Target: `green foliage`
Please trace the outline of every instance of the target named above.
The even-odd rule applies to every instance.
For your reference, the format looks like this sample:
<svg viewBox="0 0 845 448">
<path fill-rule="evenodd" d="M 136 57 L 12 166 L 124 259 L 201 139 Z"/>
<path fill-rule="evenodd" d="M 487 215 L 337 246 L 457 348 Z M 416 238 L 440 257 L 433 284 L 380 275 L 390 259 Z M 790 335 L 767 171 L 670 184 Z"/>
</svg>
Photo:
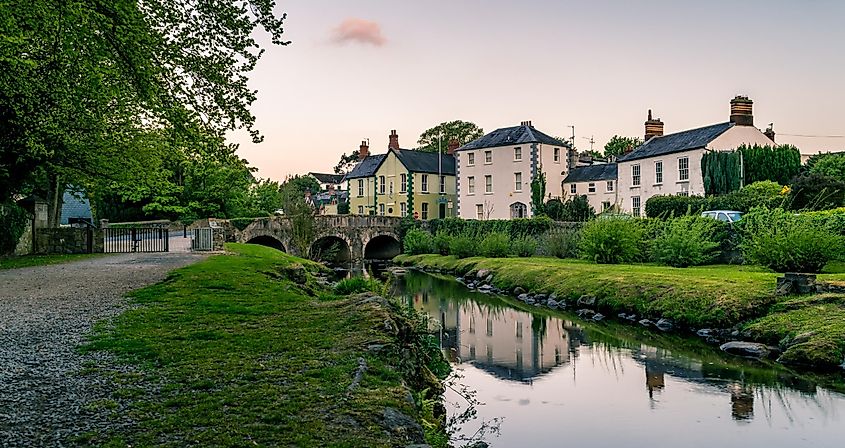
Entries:
<svg viewBox="0 0 845 448">
<path fill-rule="evenodd" d="M 239 218 L 233 218 L 228 220 L 233 226 L 239 230 L 243 231 L 247 227 L 254 222 L 256 218 L 250 217 L 243 217 Z"/>
<path fill-rule="evenodd" d="M 661 235 L 653 241 L 653 251 L 654 261 L 674 267 L 683 267 L 703 265 L 712 261 L 717 255 L 720 244 L 717 240 L 721 227 L 719 220 L 697 216 L 686 216 L 670 221 Z"/>
<path fill-rule="evenodd" d="M 282 187 L 282 197 L 285 216 L 289 219 L 291 224 L 290 237 L 291 244 L 299 254 L 309 254 L 316 259 L 323 258 L 325 261 L 327 253 L 311 253 L 311 248 L 317 229 L 316 215 L 320 212 L 315 208 L 304 200 L 297 188 L 289 186 L 288 188 Z"/>
<path fill-rule="evenodd" d="M 690 214 L 697 214 L 706 209 L 707 205 L 705 198 L 698 196 L 664 195 L 656 195 L 651 197 L 646 201 L 645 208 L 646 216 L 652 218 L 668 219 L 674 217 L 682 216 Z"/>
<path fill-rule="evenodd" d="M 544 255 L 560 258 L 578 258 L 580 255 L 579 249 L 580 243 L 580 232 L 573 229 L 554 229 L 542 237 L 542 246 L 541 250 Z"/>
<path fill-rule="evenodd" d="M 422 230 L 412 229 L 406 233 L 403 239 L 403 252 L 409 254 L 415 255 L 420 254 L 426 254 L 435 253 L 434 240 L 430 233 Z"/>
<path fill-rule="evenodd" d="M 539 216 L 544 214 L 544 204 L 546 192 L 546 179 L 545 174 L 540 170 L 537 175 L 534 176 L 531 183 L 531 204 L 533 216 Z"/>
<path fill-rule="evenodd" d="M 642 232 L 638 245 L 640 251 L 636 261 L 643 262 L 650 262 L 655 260 L 654 250 L 655 248 L 654 241 L 664 234 L 669 224 L 672 220 L 666 220 L 658 218 L 644 218 L 635 220 L 636 223 Z"/>
<path fill-rule="evenodd" d="M 439 147 L 445 154 L 450 140 L 456 140 L 460 146 L 484 136 L 484 130 L 473 123 L 457 120 L 456 121 L 444 122 L 423 132 L 419 137 L 417 150 L 425 152 L 437 152 Z"/>
<path fill-rule="evenodd" d="M 438 253 L 442 255 L 449 255 L 449 249 L 451 244 L 452 236 L 451 236 L 443 230 L 437 232 L 434 238 L 433 243 L 435 253 Z"/>
<path fill-rule="evenodd" d="M 606 144 L 604 148 L 604 154 L 606 157 L 611 156 L 620 156 L 628 150 L 631 149 L 635 149 L 643 144 L 642 139 L 635 137 L 625 137 L 614 135 Z"/>
<path fill-rule="evenodd" d="M 845 237 L 837 234 L 815 221 L 812 217 L 793 214 L 782 209 L 771 209 L 760 208 L 754 210 L 743 218 L 741 226 L 742 238 L 741 247 L 746 261 L 766 266 L 778 272 L 799 272 L 818 273 L 830 260 L 842 259 L 845 246 Z"/>
<path fill-rule="evenodd" d="M 347 200 L 342 202 L 337 203 L 337 213 L 340 215 L 348 215 L 350 212 L 350 204 Z"/>
<path fill-rule="evenodd" d="M 845 180 L 841 180 L 814 172 L 810 172 L 795 179 L 791 186 L 787 203 L 792 210 L 823 210 L 836 208 L 845 206 Z"/>
<path fill-rule="evenodd" d="M 461 235 L 454 236 L 451 241 L 449 250 L 450 254 L 460 259 L 476 256 L 479 250 L 477 238 L 468 234 L 459 234 Z"/>
<path fill-rule="evenodd" d="M 810 173 L 818 174 L 831 177 L 845 181 L 845 153 L 841 152 L 840 153 L 820 154 L 811 158 L 812 162 L 808 161 L 807 165 Z"/>
<path fill-rule="evenodd" d="M 546 203 L 545 208 L 546 215 L 555 221 L 572 222 L 585 222 L 595 218 L 595 211 L 585 195 L 578 195 L 571 198 L 564 202 L 556 199 L 551 200 Z"/>
<path fill-rule="evenodd" d="M 345 153 L 341 154 L 339 161 L 333 169 L 336 174 L 348 174 L 354 167 L 358 163 L 359 159 L 359 150 L 354 150 L 348 154 Z"/>
<path fill-rule="evenodd" d="M 701 164 L 705 193 L 707 195 L 722 195 L 739 190 L 741 185 L 742 175 L 740 161 L 740 156 L 738 152 L 716 151 L 708 151 L 703 155 Z"/>
<path fill-rule="evenodd" d="M 581 238 L 580 251 L 583 257 L 596 263 L 603 264 L 615 264 L 634 261 L 640 256 L 641 250 L 639 244 L 643 232 L 636 220 L 617 218 L 606 218 L 587 222 L 581 232 Z"/>
<path fill-rule="evenodd" d="M 510 254 L 519 257 L 529 257 L 533 256 L 537 253 L 538 245 L 537 239 L 529 236 L 522 236 L 511 240 Z"/>
<path fill-rule="evenodd" d="M 510 251 L 510 238 L 507 233 L 499 232 L 488 233 L 481 241 L 480 246 L 480 255 L 490 258 L 503 258 L 507 257 Z"/>
<path fill-rule="evenodd" d="M 784 188 L 775 182 L 769 181 L 760 181 L 747 186 L 737 191 L 724 195 L 704 197 L 698 196 L 667 196 L 661 195 L 653 196 L 646 201 L 646 216 L 665 219 L 691 214 L 696 215 L 703 211 L 710 210 L 733 210 L 743 212 L 747 212 L 753 208 L 760 206 L 775 208 L 782 206 L 785 201 Z"/>
<path fill-rule="evenodd" d="M 0 233 L 0 255 L 12 253 L 15 249 L 18 242 L 30 221 L 28 215 L 24 209 L 13 203 L 8 203 L 4 204 L 0 203 L 0 229 L 4 229 Z"/>
<path fill-rule="evenodd" d="M 802 215 L 813 221 L 813 223 L 833 232 L 845 236 L 845 207 L 841 208 L 833 209 L 828 210 L 802 213 Z"/>
<path fill-rule="evenodd" d="M 429 221 L 429 228 L 435 234 L 442 231 L 449 235 L 454 236 L 465 234 L 482 238 L 490 232 L 505 232 L 512 238 L 526 235 L 538 237 L 552 228 L 555 223 L 549 218 L 544 216 L 527 219 L 497 220 L 465 220 L 458 218 L 435 219 Z"/>
<path fill-rule="evenodd" d="M 380 294 L 384 288 L 384 285 L 376 279 L 370 278 L 366 279 L 362 277 L 353 277 L 340 280 L 334 287 L 334 293 L 343 296 L 362 293 L 365 292 L 372 292 L 378 294 Z"/>
<path fill-rule="evenodd" d="M 748 185 L 760 181 L 773 181 L 785 186 L 798 174 L 801 168 L 801 158 L 799 150 L 791 145 L 763 146 L 755 145 L 751 146 L 743 145 L 736 150 L 742 155 L 742 164 L 745 175 L 744 184 Z"/>
</svg>

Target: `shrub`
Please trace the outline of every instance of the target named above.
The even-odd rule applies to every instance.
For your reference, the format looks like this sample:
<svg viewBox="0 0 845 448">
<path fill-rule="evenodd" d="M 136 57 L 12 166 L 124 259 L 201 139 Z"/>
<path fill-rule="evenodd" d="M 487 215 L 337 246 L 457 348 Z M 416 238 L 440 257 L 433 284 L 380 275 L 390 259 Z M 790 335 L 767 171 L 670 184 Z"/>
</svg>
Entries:
<svg viewBox="0 0 845 448">
<path fill-rule="evenodd" d="M 429 230 L 435 235 L 442 231 L 451 236 L 466 235 L 481 238 L 492 232 L 503 232 L 514 238 L 525 235 L 534 236 L 540 236 L 552 228 L 554 221 L 547 217 L 537 217 L 529 219 L 497 220 L 489 220 L 481 221 L 456 218 L 437 219 L 429 221 Z"/>
<path fill-rule="evenodd" d="M 478 248 L 477 245 L 477 239 L 467 234 L 462 234 L 452 238 L 449 249 L 450 254 L 458 258 L 466 258 L 476 256 Z"/>
<path fill-rule="evenodd" d="M 594 218 L 596 214 L 585 195 L 581 195 L 573 197 L 565 202 L 558 200 L 551 200 L 547 202 L 545 207 L 546 213 L 550 218 L 556 221 L 577 222 L 584 222 Z"/>
<path fill-rule="evenodd" d="M 755 145 L 751 146 L 743 145 L 736 150 L 742 155 L 746 185 L 765 180 L 774 181 L 780 184 L 785 184 L 799 173 L 801 166 L 801 158 L 799 150 L 791 145 L 761 146 Z"/>
<path fill-rule="evenodd" d="M 825 228 L 835 233 L 845 236 L 845 207 L 828 210 L 802 213 L 802 215 L 812 220 L 815 224 Z"/>
<path fill-rule="evenodd" d="M 384 285 L 377 280 L 370 278 L 369 280 L 362 277 L 351 277 L 353 278 L 342 279 L 334 288 L 335 295 L 336 294 L 345 296 L 346 295 L 356 294 L 364 292 L 368 292 L 381 293 Z"/>
<path fill-rule="evenodd" d="M 436 234 L 433 240 L 434 251 L 442 255 L 449 255 L 449 251 L 452 237 L 442 230 L 439 230 Z"/>
<path fill-rule="evenodd" d="M 654 261 L 674 267 L 684 267 L 701 265 L 712 261 L 718 254 L 720 243 L 717 239 L 721 230 L 720 221 L 714 219 L 697 216 L 686 216 L 674 219 L 668 223 L 662 235 L 653 241 L 653 253 Z"/>
<path fill-rule="evenodd" d="M 655 259 L 653 252 L 655 240 L 664 234 L 669 221 L 656 218 L 646 218 L 637 220 L 635 222 L 641 230 L 640 238 L 638 244 L 640 253 L 635 261 L 644 262 L 648 262 Z"/>
<path fill-rule="evenodd" d="M 510 251 L 510 238 L 507 233 L 495 232 L 485 236 L 481 242 L 480 247 L 480 252 L 484 257 L 493 258 L 503 258 L 507 257 Z"/>
<path fill-rule="evenodd" d="M 829 153 L 825 154 L 819 154 L 810 158 L 807 163 L 807 167 L 810 172 L 819 174 L 843 180 L 845 180 L 845 153 Z"/>
<path fill-rule="evenodd" d="M 542 252 L 546 255 L 558 258 L 577 258 L 579 255 L 580 232 L 573 229 L 556 229 L 547 233 L 543 238 Z"/>
<path fill-rule="evenodd" d="M 425 231 L 417 229 L 410 229 L 405 235 L 403 239 L 403 251 L 407 254 L 414 255 L 434 253 L 434 243 L 432 235 Z"/>
<path fill-rule="evenodd" d="M 666 219 L 673 217 L 683 216 L 689 214 L 698 214 L 706 208 L 705 198 L 698 196 L 660 195 L 656 195 L 647 200 L 645 206 L 646 217 Z"/>
<path fill-rule="evenodd" d="M 831 260 L 841 258 L 845 237 L 838 235 L 826 227 L 814 221 L 812 217 L 796 215 L 780 209 L 771 210 L 760 207 L 745 216 L 741 224 L 743 239 L 741 247 L 746 260 L 750 262 L 766 266 L 778 272 L 805 272 L 814 273 L 819 272 Z"/>
<path fill-rule="evenodd" d="M 810 172 L 795 179 L 791 186 L 787 203 L 792 210 L 823 210 L 836 208 L 845 205 L 845 181 L 824 175 Z"/>
<path fill-rule="evenodd" d="M 24 209 L 13 203 L 4 204 L 0 203 L 0 229 L 4 229 L 0 234 L 0 256 L 14 251 L 29 222 L 28 215 Z"/>
<path fill-rule="evenodd" d="M 601 264 L 613 264 L 634 261 L 641 255 L 640 240 L 643 232 L 636 220 L 620 218 L 606 218 L 592 221 L 586 224 L 581 233 L 580 251 L 585 258 Z"/>
<path fill-rule="evenodd" d="M 340 215 L 346 215 L 350 213 L 350 203 L 347 201 L 343 202 L 339 202 L 337 205 L 337 213 Z"/>
<path fill-rule="evenodd" d="M 511 240 L 511 254 L 520 257 L 530 257 L 536 254 L 537 250 L 538 244 L 536 239 L 528 236 L 522 236 Z"/>
</svg>

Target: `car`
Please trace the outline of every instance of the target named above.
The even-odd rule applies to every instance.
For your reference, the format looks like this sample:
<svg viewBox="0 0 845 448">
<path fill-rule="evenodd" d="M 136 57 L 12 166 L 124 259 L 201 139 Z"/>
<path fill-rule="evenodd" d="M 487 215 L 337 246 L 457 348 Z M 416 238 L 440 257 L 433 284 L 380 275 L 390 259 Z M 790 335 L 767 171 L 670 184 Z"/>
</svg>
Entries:
<svg viewBox="0 0 845 448">
<path fill-rule="evenodd" d="M 733 224 L 740 221 L 742 217 L 743 213 L 738 211 L 720 210 L 714 210 L 712 211 L 705 211 L 701 213 L 701 217 L 708 217 Z"/>
</svg>

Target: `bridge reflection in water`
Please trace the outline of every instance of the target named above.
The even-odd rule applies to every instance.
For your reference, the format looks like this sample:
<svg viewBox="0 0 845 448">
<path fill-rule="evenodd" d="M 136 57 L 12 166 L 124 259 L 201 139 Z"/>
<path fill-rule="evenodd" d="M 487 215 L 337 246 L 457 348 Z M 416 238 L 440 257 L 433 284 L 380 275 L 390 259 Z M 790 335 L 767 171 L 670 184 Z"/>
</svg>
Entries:
<svg viewBox="0 0 845 448">
<path fill-rule="evenodd" d="M 600 446 L 643 446 L 652 441 L 643 430 L 664 431 L 662 418 L 676 425 L 671 435 L 661 435 L 662 440 L 681 446 L 705 446 L 704 440 L 719 446 L 744 446 L 729 435 L 737 429 L 724 423 L 742 424 L 751 446 L 764 441 L 770 446 L 795 446 L 796 441 L 816 440 L 822 446 L 838 437 L 845 437 L 845 428 L 821 433 L 806 430 L 810 427 L 828 427 L 845 413 L 845 397 L 787 369 L 727 357 L 694 340 L 651 333 L 635 327 L 606 323 L 600 325 L 576 323 L 583 322 L 559 313 L 530 313 L 513 308 L 498 299 L 470 291 L 455 281 L 412 272 L 401 279 L 397 289 L 410 306 L 426 312 L 434 319 L 444 353 L 463 374 L 462 384 L 477 391 L 485 406 L 478 410 L 481 417 L 505 417 L 501 440 L 492 441 L 498 446 L 558 446 L 555 439 L 545 440 L 542 435 L 559 422 L 568 419 L 568 442 L 596 443 L 596 434 L 618 441 Z M 791 429 L 789 438 L 771 438 L 767 432 L 773 425 Z M 603 434 L 606 415 L 621 420 L 612 422 L 617 433 Z M 579 439 L 575 434 L 592 427 L 593 435 Z M 823 385 L 843 389 L 841 379 Z M 701 437 L 701 444 L 690 444 L 686 437 Z M 724 432 L 711 434 L 715 427 Z"/>
</svg>

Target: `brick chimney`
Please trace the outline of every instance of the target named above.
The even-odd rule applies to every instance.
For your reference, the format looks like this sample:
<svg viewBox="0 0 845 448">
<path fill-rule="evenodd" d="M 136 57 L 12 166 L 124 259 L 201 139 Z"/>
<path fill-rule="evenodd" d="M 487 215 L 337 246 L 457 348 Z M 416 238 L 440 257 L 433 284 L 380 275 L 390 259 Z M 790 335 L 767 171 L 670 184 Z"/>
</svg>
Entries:
<svg viewBox="0 0 845 448">
<path fill-rule="evenodd" d="M 396 149 L 396 150 L 400 149 L 399 144 L 399 138 L 396 130 L 391 130 L 391 132 L 389 136 L 389 143 L 388 148 L 391 149 Z"/>
<path fill-rule="evenodd" d="M 644 141 L 646 142 L 652 138 L 662 136 L 664 135 L 664 124 L 659 118 L 655 119 L 652 116 L 652 110 L 648 109 L 648 118 L 645 123 L 645 130 Z"/>
<path fill-rule="evenodd" d="M 730 122 L 731 122 L 738 126 L 753 126 L 753 118 L 752 109 L 753 101 L 745 96 L 737 96 L 730 102 L 731 108 Z"/>
<path fill-rule="evenodd" d="M 772 142 L 775 142 L 775 137 L 776 135 L 774 130 L 773 132 L 773 123 L 770 123 L 766 130 L 764 131 L 764 135 L 768 137 Z"/>
<path fill-rule="evenodd" d="M 361 146 L 360 144 L 358 155 L 359 161 L 361 161 L 368 157 L 369 153 L 369 148 L 368 143 L 365 139 L 365 141 L 362 141 Z"/>
<path fill-rule="evenodd" d="M 447 148 L 447 154 L 452 156 L 455 152 L 460 146 L 460 144 L 458 140 L 453 138 L 449 140 Z"/>
</svg>

